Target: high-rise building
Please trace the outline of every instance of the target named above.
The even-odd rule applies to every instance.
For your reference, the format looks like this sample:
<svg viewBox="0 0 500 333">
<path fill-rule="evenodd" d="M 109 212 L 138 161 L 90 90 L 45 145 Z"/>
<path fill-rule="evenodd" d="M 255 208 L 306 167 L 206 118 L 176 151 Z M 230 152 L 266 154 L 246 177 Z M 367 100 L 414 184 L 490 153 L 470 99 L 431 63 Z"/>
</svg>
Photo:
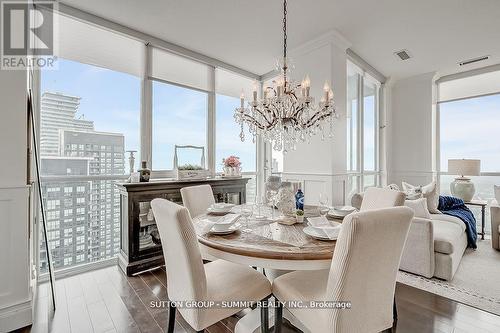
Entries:
<svg viewBox="0 0 500 333">
<path fill-rule="evenodd" d="M 93 131 L 94 127 L 93 121 L 78 119 L 75 117 L 78 110 L 81 98 L 60 93 L 44 92 L 41 99 L 40 130 L 40 153 L 44 156 L 59 156 L 59 146 L 60 130 L 70 129 L 74 130 Z"/>
<path fill-rule="evenodd" d="M 41 132 L 46 139 L 41 161 L 42 189 L 45 202 L 49 242 L 55 269 L 106 259 L 116 256 L 120 247 L 120 201 L 119 194 L 113 185 L 116 176 L 125 175 L 124 156 L 124 134 L 94 131 L 93 121 L 74 119 L 80 98 L 59 94 L 43 93 L 44 106 L 41 110 Z M 46 268 L 46 258 L 45 245 L 42 241 L 40 252 L 40 265 L 42 273 Z M 49 102 L 53 104 L 56 99 L 63 102 L 60 107 L 48 106 Z M 57 139 L 53 136 L 57 131 Z"/>
</svg>

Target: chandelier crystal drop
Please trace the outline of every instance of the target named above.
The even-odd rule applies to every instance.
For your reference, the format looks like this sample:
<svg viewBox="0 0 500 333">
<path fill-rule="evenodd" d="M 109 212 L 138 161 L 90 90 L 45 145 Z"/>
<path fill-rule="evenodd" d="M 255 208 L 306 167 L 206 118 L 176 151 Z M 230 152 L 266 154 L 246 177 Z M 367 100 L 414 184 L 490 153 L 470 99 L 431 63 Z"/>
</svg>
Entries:
<svg viewBox="0 0 500 333">
<path fill-rule="evenodd" d="M 254 83 L 252 100 L 245 105 L 245 97 L 243 91 L 240 100 L 240 107 L 235 109 L 234 119 L 241 127 L 240 137 L 241 141 L 245 141 L 244 124 L 246 124 L 254 142 L 258 134 L 265 140 L 271 143 L 273 149 L 285 153 L 291 150 L 295 150 L 298 142 L 309 142 L 313 135 L 320 133 L 322 138 L 325 139 L 325 132 L 328 131 L 328 137 L 333 137 L 333 126 L 335 120 L 338 116 L 335 109 L 332 91 L 327 81 L 325 82 L 323 95 L 319 103 L 315 104 L 314 98 L 310 96 L 310 89 L 311 83 L 308 75 L 299 83 L 292 80 L 289 75 L 290 67 L 287 57 L 287 0 L 283 2 L 283 58 L 279 65 L 280 75 L 278 79 L 273 81 L 273 87 L 263 87 L 263 98 L 257 99 L 258 84 Z"/>
</svg>

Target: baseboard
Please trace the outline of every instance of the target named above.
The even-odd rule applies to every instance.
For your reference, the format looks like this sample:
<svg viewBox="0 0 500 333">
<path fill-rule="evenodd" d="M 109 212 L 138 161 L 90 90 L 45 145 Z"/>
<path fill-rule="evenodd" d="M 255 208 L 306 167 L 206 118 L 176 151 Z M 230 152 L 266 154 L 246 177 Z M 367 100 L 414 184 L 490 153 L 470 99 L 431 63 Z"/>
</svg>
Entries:
<svg viewBox="0 0 500 333">
<path fill-rule="evenodd" d="M 0 332 L 7 332 L 27 326 L 31 325 L 33 322 L 33 304 L 31 300 L 29 300 L 22 303 L 17 304 L 0 310 Z"/>
</svg>

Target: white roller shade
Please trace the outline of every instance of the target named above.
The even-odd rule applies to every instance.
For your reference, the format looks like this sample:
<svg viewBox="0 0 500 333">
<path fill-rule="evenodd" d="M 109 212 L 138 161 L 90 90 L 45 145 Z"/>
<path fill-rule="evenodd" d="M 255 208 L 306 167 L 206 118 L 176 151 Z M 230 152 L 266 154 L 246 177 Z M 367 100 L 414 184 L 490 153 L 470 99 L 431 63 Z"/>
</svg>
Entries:
<svg viewBox="0 0 500 333">
<path fill-rule="evenodd" d="M 87 23 L 82 22 L 63 15 L 58 15 L 59 25 L 58 33 L 54 37 L 56 43 L 58 43 L 58 51 L 57 56 L 67 59 L 83 63 L 97 66 L 142 77 L 144 51 L 145 45 L 141 42 Z"/>
<path fill-rule="evenodd" d="M 216 69 L 216 74 L 215 78 L 216 82 L 216 93 L 220 94 L 239 98 L 243 89 L 246 99 L 251 99 L 254 87 L 254 80 L 231 72 L 220 69 Z"/>
<path fill-rule="evenodd" d="M 185 86 L 203 90 L 206 91 L 210 91 L 210 66 L 189 59 L 181 56 L 176 55 L 160 49 L 152 47 L 152 57 L 151 78 L 162 80 Z"/>
<path fill-rule="evenodd" d="M 495 93 L 500 93 L 500 70 L 488 73 L 480 74 L 464 78 L 442 82 L 439 85 L 439 101 L 441 102 L 484 95 Z"/>
</svg>

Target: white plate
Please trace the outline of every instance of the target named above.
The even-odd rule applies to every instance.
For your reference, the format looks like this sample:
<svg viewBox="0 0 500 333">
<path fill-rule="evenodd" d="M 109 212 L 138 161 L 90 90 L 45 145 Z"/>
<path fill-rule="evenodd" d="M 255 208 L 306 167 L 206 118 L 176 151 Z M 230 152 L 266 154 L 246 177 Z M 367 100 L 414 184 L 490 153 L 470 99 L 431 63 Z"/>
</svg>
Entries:
<svg viewBox="0 0 500 333">
<path fill-rule="evenodd" d="M 319 240 L 326 241 L 332 241 L 337 239 L 337 237 L 336 237 L 332 239 L 328 238 L 325 233 L 314 228 L 310 226 L 308 226 L 303 229 L 303 232 L 312 237 Z"/>
<path fill-rule="evenodd" d="M 237 223 L 232 225 L 226 230 L 217 230 L 217 231 L 212 228 L 209 232 L 209 233 L 217 235 L 227 235 L 232 233 L 240 229 L 241 225 Z"/>
<path fill-rule="evenodd" d="M 210 207 L 207 210 L 207 211 L 209 214 L 218 215 L 223 215 L 227 214 L 231 212 L 232 207 L 223 210 L 219 209 L 214 209 Z"/>
<path fill-rule="evenodd" d="M 334 210 L 330 210 L 327 214 L 327 216 L 334 218 L 341 219 L 342 219 L 348 215 L 349 214 L 340 213 Z"/>
<path fill-rule="evenodd" d="M 348 214 L 353 212 L 357 209 L 351 206 L 335 206 L 334 205 L 333 210 L 339 213 L 343 213 Z"/>
</svg>

